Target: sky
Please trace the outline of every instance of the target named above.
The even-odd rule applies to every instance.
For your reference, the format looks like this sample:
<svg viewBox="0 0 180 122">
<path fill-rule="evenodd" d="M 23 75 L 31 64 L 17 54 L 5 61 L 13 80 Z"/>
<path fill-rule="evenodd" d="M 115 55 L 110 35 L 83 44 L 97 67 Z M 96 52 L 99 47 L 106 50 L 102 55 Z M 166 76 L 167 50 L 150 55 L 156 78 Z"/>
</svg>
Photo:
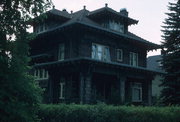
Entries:
<svg viewBox="0 0 180 122">
<path fill-rule="evenodd" d="M 105 6 L 105 3 L 107 3 L 109 7 L 119 12 L 121 8 L 126 8 L 129 13 L 129 17 L 130 17 L 139 21 L 137 25 L 132 25 L 129 27 L 129 31 L 149 41 L 160 45 L 163 40 L 161 39 L 162 31 L 161 33 L 163 22 L 166 17 L 165 12 L 168 12 L 167 6 L 169 1 L 170 2 L 174 2 L 176 0 L 51 0 L 54 4 L 56 9 L 62 10 L 65 9 L 69 12 L 72 11 L 74 12 L 83 9 L 84 4 L 85 5 L 87 10 L 91 10 L 89 11 L 95 10 L 101 8 Z M 161 54 L 160 53 L 160 51 L 149 51 L 148 56 Z"/>
</svg>

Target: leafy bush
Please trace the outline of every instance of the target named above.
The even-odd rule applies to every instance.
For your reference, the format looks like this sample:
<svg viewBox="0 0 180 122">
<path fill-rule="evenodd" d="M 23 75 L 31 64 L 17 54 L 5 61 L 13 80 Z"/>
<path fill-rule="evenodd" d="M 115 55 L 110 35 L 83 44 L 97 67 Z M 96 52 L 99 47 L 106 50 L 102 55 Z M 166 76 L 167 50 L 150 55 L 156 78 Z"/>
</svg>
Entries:
<svg viewBox="0 0 180 122">
<path fill-rule="evenodd" d="M 180 122 L 180 107 L 145 107 L 125 106 L 114 106 L 102 104 L 96 105 L 78 105 L 74 104 L 66 105 L 68 104 L 49 105 L 41 104 L 39 112 L 39 116 L 42 122 Z"/>
</svg>

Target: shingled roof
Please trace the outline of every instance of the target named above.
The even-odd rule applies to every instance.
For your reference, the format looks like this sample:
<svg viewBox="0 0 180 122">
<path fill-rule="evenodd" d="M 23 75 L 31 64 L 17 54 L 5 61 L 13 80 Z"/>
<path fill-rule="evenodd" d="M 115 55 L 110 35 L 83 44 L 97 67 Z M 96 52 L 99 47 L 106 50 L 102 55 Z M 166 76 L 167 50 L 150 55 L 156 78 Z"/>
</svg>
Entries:
<svg viewBox="0 0 180 122">
<path fill-rule="evenodd" d="M 56 9 L 53 9 L 47 12 L 47 13 L 51 14 L 55 16 L 64 17 L 62 18 L 67 18 L 67 21 L 61 25 L 58 26 L 52 29 L 50 29 L 38 35 L 43 35 L 48 33 L 49 34 L 50 32 L 59 31 L 63 30 L 63 29 L 76 24 L 79 24 L 83 26 L 89 27 L 96 30 L 101 31 L 108 33 L 114 34 L 121 37 L 124 37 L 135 40 L 138 42 L 143 43 L 147 45 L 149 45 L 149 50 L 151 49 L 155 49 L 159 48 L 159 45 L 155 44 L 144 39 L 130 32 L 125 33 L 121 33 L 104 27 L 99 24 L 91 19 L 92 18 L 88 18 L 91 16 L 106 10 L 113 13 L 113 14 L 117 14 L 117 16 L 122 17 L 126 17 L 124 18 L 129 19 L 135 23 L 139 22 L 137 21 L 129 18 L 129 17 L 122 15 L 119 13 L 108 7 L 104 7 L 102 8 L 91 12 L 89 11 L 84 7 L 85 8 L 74 13 L 69 13 L 66 11 L 60 11 Z"/>
</svg>

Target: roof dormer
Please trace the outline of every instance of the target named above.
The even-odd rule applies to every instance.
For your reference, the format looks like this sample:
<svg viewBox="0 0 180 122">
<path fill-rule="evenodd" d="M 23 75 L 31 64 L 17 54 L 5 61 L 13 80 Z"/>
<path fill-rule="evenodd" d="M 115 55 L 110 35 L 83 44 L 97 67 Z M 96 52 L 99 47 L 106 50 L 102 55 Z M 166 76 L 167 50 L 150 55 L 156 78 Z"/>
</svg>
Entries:
<svg viewBox="0 0 180 122">
<path fill-rule="evenodd" d="M 105 7 L 98 9 L 89 13 L 88 17 L 93 20 L 95 21 L 104 27 L 109 29 L 124 33 L 128 31 L 128 26 L 133 24 L 137 24 L 138 22 L 138 21 L 133 19 L 129 17 L 128 16 L 128 11 L 125 9 L 121 9 L 120 12 L 118 12 L 108 7 L 108 4 L 105 4 Z"/>
</svg>

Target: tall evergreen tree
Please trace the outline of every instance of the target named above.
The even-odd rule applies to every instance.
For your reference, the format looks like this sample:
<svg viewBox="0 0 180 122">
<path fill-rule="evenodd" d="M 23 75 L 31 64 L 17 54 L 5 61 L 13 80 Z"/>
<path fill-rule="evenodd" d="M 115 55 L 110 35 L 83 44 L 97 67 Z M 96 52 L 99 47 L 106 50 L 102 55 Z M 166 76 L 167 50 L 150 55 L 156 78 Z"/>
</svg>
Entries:
<svg viewBox="0 0 180 122">
<path fill-rule="evenodd" d="M 32 122 L 37 120 L 36 113 L 40 99 L 40 89 L 35 83 L 32 76 L 28 74 L 29 69 L 28 64 L 29 59 L 28 56 L 28 42 L 31 37 L 26 31 L 27 27 L 27 21 L 45 11 L 48 6 L 49 8 L 50 2 L 46 0 L 0 0 L 0 85 L 0 122 Z"/>
<path fill-rule="evenodd" d="M 168 17 L 164 22 L 165 26 L 163 26 L 163 36 L 162 36 L 164 40 L 162 43 L 163 51 L 163 58 L 162 60 L 163 68 L 167 74 L 165 76 L 164 80 L 162 81 L 162 85 L 164 88 L 162 92 L 162 99 L 165 105 L 178 104 L 180 105 L 180 2 L 179 0 L 175 3 L 169 3 L 168 9 L 169 7 L 169 13 L 166 13 Z"/>
</svg>

